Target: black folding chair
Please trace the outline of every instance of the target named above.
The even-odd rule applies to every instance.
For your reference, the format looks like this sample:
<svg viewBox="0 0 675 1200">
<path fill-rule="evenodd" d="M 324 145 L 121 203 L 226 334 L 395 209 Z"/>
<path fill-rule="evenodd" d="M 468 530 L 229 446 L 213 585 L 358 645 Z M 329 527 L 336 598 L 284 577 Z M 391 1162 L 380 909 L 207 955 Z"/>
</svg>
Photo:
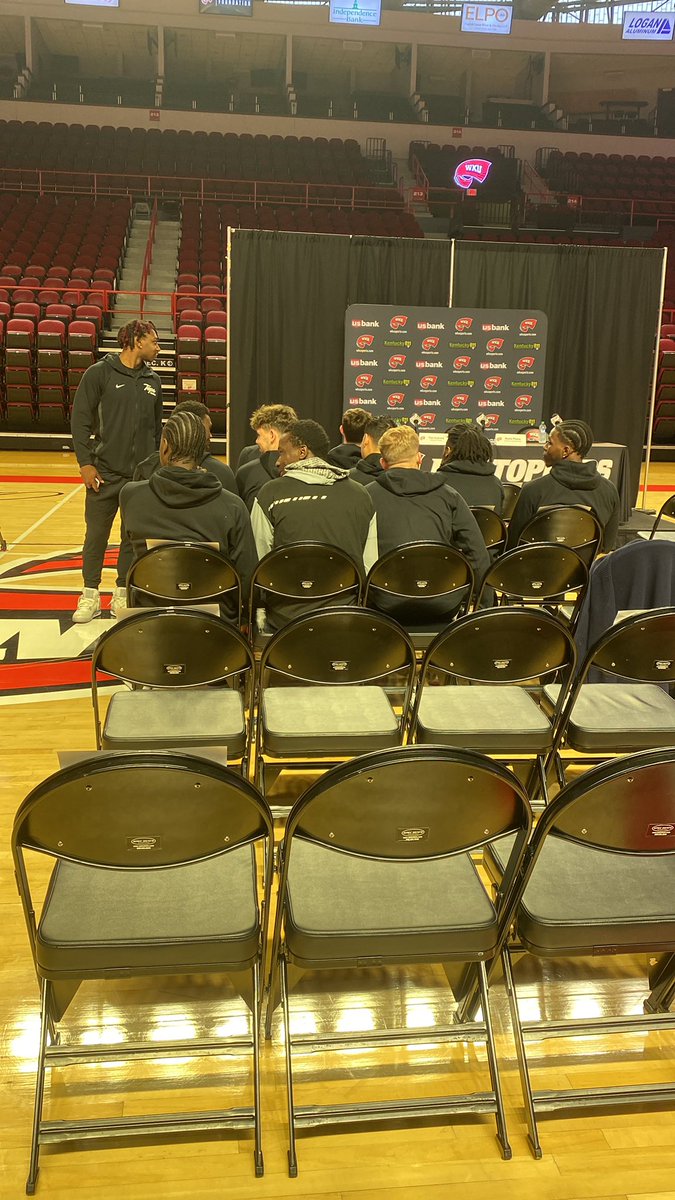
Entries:
<svg viewBox="0 0 675 1200">
<path fill-rule="evenodd" d="M 517 873 L 532 821 L 525 790 L 512 773 L 483 756 L 460 750 L 410 746 L 370 754 L 335 768 L 308 789 L 291 810 L 280 852 L 280 884 L 272 953 L 272 972 L 266 1034 L 271 1034 L 273 1010 L 280 996 L 283 1008 L 289 1119 L 289 1172 L 297 1175 L 295 1129 L 347 1121 L 402 1120 L 466 1113 L 494 1113 L 502 1156 L 511 1157 L 491 1020 L 487 967 L 498 954 L 509 929 L 508 890 Z M 448 1021 L 431 1029 L 388 1028 L 360 1033 L 295 1034 L 292 1024 L 289 991 L 292 977 L 310 970 L 352 972 L 364 967 L 398 975 L 402 964 L 441 963 L 462 981 L 476 979 L 482 1002 L 482 1020 L 464 1026 Z M 304 1051 L 405 1045 L 431 1039 L 435 1042 L 485 1040 L 491 1086 L 486 1093 L 370 1101 L 333 1105 L 325 1100 L 327 1085 L 323 1084 L 322 1105 L 296 1107 L 293 1088 L 294 1060 Z M 492 902 L 470 857 L 489 838 L 513 834 L 513 848 L 504 889 Z"/>
<path fill-rule="evenodd" d="M 557 960 L 628 954 L 648 957 L 667 952 L 660 966 L 667 992 L 672 979 L 675 944 L 675 749 L 669 748 L 618 758 L 588 771 L 560 792 L 541 816 L 512 895 L 517 901 L 513 936 L 520 949 L 537 958 Z M 674 1083 L 624 1084 L 618 1086 L 574 1087 L 565 1089 L 533 1091 L 530 1079 L 530 1058 L 525 1043 L 553 1037 L 584 1039 L 601 1035 L 675 1029 L 675 1013 L 660 1011 L 638 1015 L 585 1016 L 578 1019 L 523 1021 L 520 1016 L 508 947 L 502 956 L 520 1069 L 530 1144 L 536 1158 L 541 1156 L 536 1114 L 581 1113 L 597 1107 L 626 1108 L 647 1104 L 671 1107 L 675 1102 Z M 510 867 L 510 838 L 489 849 L 488 856 L 497 859 L 498 872 Z M 547 987 L 565 972 L 558 966 L 547 974 Z M 461 1007 L 464 1018 L 479 999 L 475 987 L 472 1002 Z M 597 1047 L 593 1053 L 593 1066 L 600 1065 Z M 579 992 L 578 971 L 575 967 L 575 992 Z M 568 1074 L 567 1062 L 558 1068 Z M 663 1057 L 673 1058 L 663 1047 Z"/>
<path fill-rule="evenodd" d="M 238 631 L 218 617 L 185 609 L 149 610 L 132 614 L 106 631 L 97 642 L 92 659 L 92 692 L 97 747 L 108 749 L 136 749 L 218 747 L 226 748 L 229 762 L 240 762 L 242 773 L 247 772 L 254 664 L 252 649 Z M 112 694 L 102 727 L 99 689 L 102 676 L 112 677 L 132 687 Z"/>
<path fill-rule="evenodd" d="M 565 545 L 577 551 L 589 569 L 602 544 L 604 530 L 596 515 L 591 511 L 580 506 L 553 506 L 541 509 L 526 525 L 519 538 L 519 545 L 531 542 L 551 542 Z"/>
<path fill-rule="evenodd" d="M 402 742 L 407 725 L 416 663 L 414 646 L 405 631 L 388 616 L 361 608 L 333 608 L 300 617 L 276 634 L 261 654 L 256 750 L 257 779 L 264 792 L 267 781 L 284 771 L 315 769 L 370 751 L 395 746 Z"/>
<path fill-rule="evenodd" d="M 254 787 L 227 768 L 185 754 L 145 753 L 96 756 L 56 773 L 35 788 L 18 809 L 12 833 L 14 866 L 41 993 L 41 1021 L 33 1129 L 27 1194 L 35 1193 L 40 1146 L 53 1142 L 240 1128 L 255 1129 L 255 1174 L 262 1175 L 259 1043 L 261 987 L 271 889 L 273 824 L 267 805 Z M 221 1036 L 161 1041 L 161 1057 L 250 1052 L 254 1102 L 247 1108 L 227 1109 L 220 1075 L 218 1103 L 212 1111 L 45 1121 L 42 1114 L 47 1069 L 81 1063 L 157 1059 L 158 1041 L 86 1045 L 76 1041 L 61 1042 L 56 1030 L 83 981 L 163 975 L 191 977 L 198 973 L 229 975 L 251 1012 L 250 1033 L 234 1039 Z M 33 852 L 53 859 L 54 866 L 43 903 L 32 893 Z M 262 883 L 258 883 L 255 848 L 259 842 L 265 847 Z M 174 1005 L 175 982 L 167 994 Z"/>
<path fill-rule="evenodd" d="M 675 498 L 675 494 L 667 499 L 661 507 L 656 517 L 649 536 L 649 541 L 660 536 L 669 539 L 675 536 Z M 664 530 L 659 529 L 663 521 L 665 526 Z"/>
<path fill-rule="evenodd" d="M 588 585 L 588 570 L 585 563 L 576 551 L 566 546 L 549 543 L 537 543 L 515 547 L 498 558 L 484 576 L 476 601 L 476 608 L 480 608 L 485 589 L 492 588 L 496 594 L 497 603 L 509 605 L 519 604 L 552 607 L 558 614 L 566 617 L 573 629 Z M 560 612 L 560 607 L 572 593 L 574 597 L 569 614 Z"/>
<path fill-rule="evenodd" d="M 219 604 L 224 617 L 239 626 L 241 618 L 241 584 L 237 571 L 225 556 L 207 547 L 181 542 L 153 547 L 138 557 L 129 569 L 126 582 L 128 607 L 146 606 L 159 607 Z"/>
<path fill-rule="evenodd" d="M 521 490 L 520 486 L 514 483 L 502 481 L 502 487 L 504 495 L 504 500 L 502 510 L 502 519 L 508 524 L 513 512 Z"/>
<path fill-rule="evenodd" d="M 478 525 L 492 559 L 502 552 L 506 543 L 507 529 L 503 518 L 491 508 L 482 506 L 471 507 L 472 513 Z"/>
<path fill-rule="evenodd" d="M 533 760 L 533 795 L 536 775 L 545 801 L 547 797 L 546 766 L 555 744 L 558 724 L 576 660 L 575 646 L 569 627 L 558 618 L 543 611 L 517 607 L 484 609 L 462 618 L 442 632 L 429 647 L 423 660 L 411 721 L 411 737 L 418 744 L 437 744 L 481 751 L 509 762 L 519 757 Z M 559 679 L 560 689 L 552 714 L 542 708 L 543 686 L 547 679 Z"/>
<path fill-rule="evenodd" d="M 474 587 L 473 571 L 467 559 L 457 550 L 447 544 L 418 542 L 405 544 L 385 554 L 373 565 L 366 579 L 363 605 L 390 615 L 406 628 L 417 648 L 428 645 L 438 631 L 464 612 L 470 605 Z"/>
<path fill-rule="evenodd" d="M 303 542 L 273 550 L 260 561 L 253 575 L 249 600 L 249 632 L 257 648 L 262 646 L 276 630 L 297 617 L 324 607 L 360 603 L 363 584 L 362 572 L 352 558 L 344 551 L 337 547 L 318 542 Z"/>
</svg>

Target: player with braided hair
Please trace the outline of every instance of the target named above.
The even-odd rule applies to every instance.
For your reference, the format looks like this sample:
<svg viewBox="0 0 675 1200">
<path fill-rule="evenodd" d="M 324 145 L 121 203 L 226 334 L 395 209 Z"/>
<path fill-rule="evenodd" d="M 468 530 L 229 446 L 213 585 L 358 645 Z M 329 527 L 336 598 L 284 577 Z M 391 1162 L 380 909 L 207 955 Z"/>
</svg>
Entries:
<svg viewBox="0 0 675 1200">
<path fill-rule="evenodd" d="M 444 482 L 459 493 L 470 507 L 477 506 L 493 507 L 499 515 L 503 508 L 503 488 L 496 475 L 491 443 L 477 426 L 458 423 L 449 429 L 445 448 L 439 471 L 443 474 Z"/>
<path fill-rule="evenodd" d="M 620 499 L 615 485 L 600 474 L 596 462 L 587 458 L 593 444 L 593 433 L 588 423 L 578 419 L 561 421 L 551 433 L 544 447 L 544 464 L 551 472 L 522 486 L 510 523 L 507 548 L 515 546 L 525 526 L 541 507 L 560 505 L 585 505 L 596 514 L 604 529 L 602 549 L 607 552 L 615 547 L 620 509 Z"/>
<path fill-rule="evenodd" d="M 73 402 L 71 425 L 74 447 L 85 489 L 85 517 L 86 529 L 83 553 L 84 588 L 73 617 L 78 624 L 90 621 L 101 612 L 99 588 L 107 543 L 118 507 L 121 488 L 132 478 L 138 463 L 158 447 L 161 431 L 162 404 L 160 379 L 150 366 L 160 351 L 156 327 L 149 321 L 134 320 L 122 327 L 118 332 L 119 354 L 108 354 L 84 372 Z M 132 560 L 132 549 L 123 529 L 117 565 L 117 578 L 110 609 L 115 616 L 124 605 L 126 574 Z"/>
<path fill-rule="evenodd" d="M 177 415 L 182 412 L 190 412 L 198 416 L 203 422 L 207 436 L 207 448 L 204 457 L 199 465 L 216 476 L 225 490 L 237 495 L 238 491 L 234 473 L 228 465 L 210 453 L 210 437 L 212 426 L 212 420 L 209 410 L 206 405 L 195 399 L 188 399 L 178 402 L 173 411 L 172 416 Z M 134 480 L 146 480 L 161 466 L 158 449 L 139 464 L 134 473 Z"/>
<path fill-rule="evenodd" d="M 175 411 L 164 426 L 159 449 L 160 466 L 148 479 L 128 483 L 122 490 L 120 500 L 123 522 L 137 555 L 145 550 L 148 539 L 215 543 L 238 571 L 242 584 L 242 594 L 247 595 L 257 558 L 248 510 L 240 497 L 224 489 L 216 476 L 203 468 L 208 446 L 208 436 L 202 417 L 181 407 L 181 411 Z M 238 618 L 234 603 L 222 609 L 224 618 L 234 621 Z"/>
</svg>

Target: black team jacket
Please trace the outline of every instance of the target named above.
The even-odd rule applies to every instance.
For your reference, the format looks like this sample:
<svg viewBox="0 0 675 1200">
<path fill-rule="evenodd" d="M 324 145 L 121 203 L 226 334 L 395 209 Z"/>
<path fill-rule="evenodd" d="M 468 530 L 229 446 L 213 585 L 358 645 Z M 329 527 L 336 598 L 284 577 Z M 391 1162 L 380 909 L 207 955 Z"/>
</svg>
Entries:
<svg viewBox="0 0 675 1200">
<path fill-rule="evenodd" d="M 381 464 L 380 454 L 376 452 L 359 459 L 350 472 L 350 478 L 360 483 L 364 486 L 372 482 L 378 476 L 382 473 L 384 469 Z"/>
<path fill-rule="evenodd" d="M 124 366 L 117 354 L 111 353 L 85 371 L 76 392 L 71 415 L 71 429 L 78 465 L 95 465 L 105 481 L 113 483 L 131 479 L 137 464 L 157 449 L 160 440 L 162 411 L 161 382 L 158 375 L 146 364 L 135 370 Z"/>
<path fill-rule="evenodd" d="M 216 543 L 221 553 L 229 559 L 240 575 L 244 600 L 248 595 L 251 578 L 257 559 L 249 514 L 240 498 L 224 490 L 215 475 L 200 469 L 192 470 L 174 466 L 165 466 L 156 471 L 148 480 L 128 483 L 121 489 L 120 500 L 122 518 L 136 555 L 145 551 L 147 539 L 159 539 Z M 226 614 L 232 620 L 237 616 L 233 610 Z"/>
<path fill-rule="evenodd" d="M 234 473 L 230 467 L 212 455 L 208 453 L 201 461 L 200 465 L 203 470 L 215 475 L 225 490 L 237 496 L 238 492 Z M 136 481 L 149 479 L 161 466 L 159 452 L 155 451 L 140 463 L 135 470 L 133 478 Z"/>
<path fill-rule="evenodd" d="M 438 467 L 438 472 L 442 475 L 444 482 L 457 491 L 466 501 L 469 507 L 482 506 L 491 507 L 500 515 L 502 514 L 504 495 L 501 483 L 496 476 L 494 462 L 471 462 L 467 460 L 450 460 Z"/>
<path fill-rule="evenodd" d="M 548 506 L 577 504 L 587 506 L 596 514 L 604 529 L 602 549 L 606 551 L 612 550 L 616 543 L 620 512 L 620 501 L 617 489 L 612 482 L 600 475 L 595 460 L 581 462 L 568 459 L 556 463 L 548 474 L 523 485 L 517 500 L 509 525 L 507 548 L 516 546 L 523 529 L 540 508 Z"/>
<path fill-rule="evenodd" d="M 250 513 L 252 509 L 255 499 L 263 486 L 272 480 L 279 479 L 277 468 L 278 451 L 269 451 L 252 458 L 238 468 L 236 475 L 236 482 L 239 494 Z"/>
</svg>

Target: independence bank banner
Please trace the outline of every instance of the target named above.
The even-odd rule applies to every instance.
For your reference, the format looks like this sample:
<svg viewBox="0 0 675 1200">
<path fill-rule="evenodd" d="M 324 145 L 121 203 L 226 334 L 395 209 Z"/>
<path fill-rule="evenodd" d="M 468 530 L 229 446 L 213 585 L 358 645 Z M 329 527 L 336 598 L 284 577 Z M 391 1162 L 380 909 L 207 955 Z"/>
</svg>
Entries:
<svg viewBox="0 0 675 1200">
<path fill-rule="evenodd" d="M 486 432 L 514 433 L 540 424 L 542 416 L 547 317 L 537 310 L 489 310 L 351 305 L 345 315 L 344 408 L 363 407 L 376 416 L 389 416 L 398 423 L 413 424 L 421 434 L 444 435 L 448 427 L 459 422 L 472 423 L 484 415 Z"/>
</svg>

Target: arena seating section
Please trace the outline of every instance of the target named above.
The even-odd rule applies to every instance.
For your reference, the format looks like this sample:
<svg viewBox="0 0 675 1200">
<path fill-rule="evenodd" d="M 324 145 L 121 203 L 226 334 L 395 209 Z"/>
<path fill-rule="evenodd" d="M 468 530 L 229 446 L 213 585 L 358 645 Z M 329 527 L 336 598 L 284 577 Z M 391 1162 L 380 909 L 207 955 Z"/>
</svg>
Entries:
<svg viewBox="0 0 675 1200">
<path fill-rule="evenodd" d="M 552 190 L 592 198 L 584 202 L 584 211 L 589 214 L 594 211 L 618 214 L 626 212 L 625 200 L 639 201 L 638 215 L 648 218 L 663 212 L 664 202 L 672 202 L 675 216 L 675 157 L 611 154 L 568 151 L 564 153 L 555 149 L 539 151 L 538 168 Z"/>
</svg>

